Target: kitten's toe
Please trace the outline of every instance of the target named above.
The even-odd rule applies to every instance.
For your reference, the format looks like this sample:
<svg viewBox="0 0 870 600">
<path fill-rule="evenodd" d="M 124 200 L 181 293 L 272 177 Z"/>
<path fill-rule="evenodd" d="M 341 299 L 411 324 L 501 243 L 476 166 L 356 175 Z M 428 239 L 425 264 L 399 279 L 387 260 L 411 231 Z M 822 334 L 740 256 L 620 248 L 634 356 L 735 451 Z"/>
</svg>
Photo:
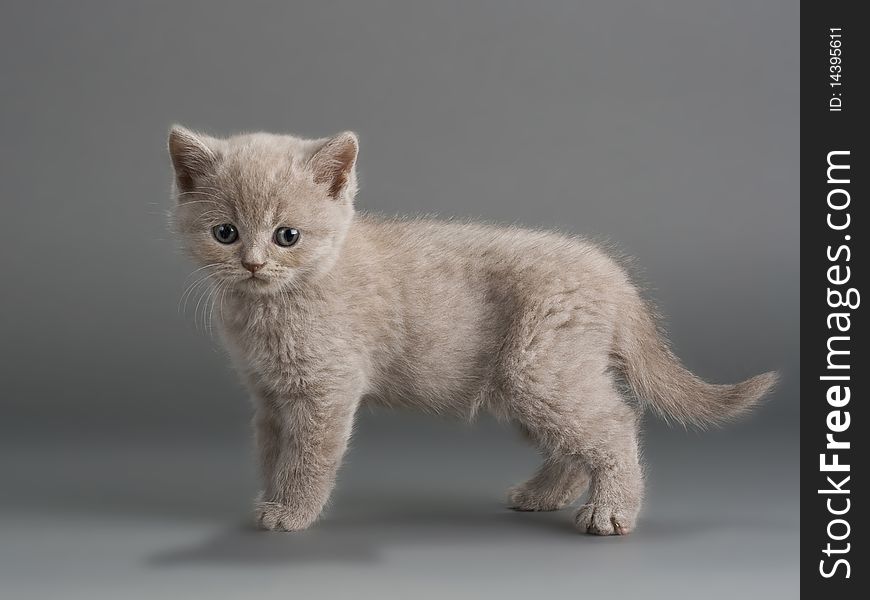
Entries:
<svg viewBox="0 0 870 600">
<path fill-rule="evenodd" d="M 582 506 L 575 515 L 574 520 L 575 526 L 580 532 L 598 535 L 627 535 L 634 529 L 635 518 L 627 515 L 625 511 L 607 505 L 590 503 Z"/>
<path fill-rule="evenodd" d="M 272 531 L 297 531 L 305 529 L 312 524 L 316 517 L 305 515 L 287 505 L 273 502 L 256 502 L 254 514 L 257 526 L 262 529 Z"/>
<path fill-rule="evenodd" d="M 561 497 L 555 497 L 551 494 L 542 493 L 541 491 L 529 488 L 524 485 L 519 485 L 510 489 L 508 493 L 508 508 L 518 511 L 554 511 L 563 508 L 569 504 L 572 499 Z"/>
</svg>

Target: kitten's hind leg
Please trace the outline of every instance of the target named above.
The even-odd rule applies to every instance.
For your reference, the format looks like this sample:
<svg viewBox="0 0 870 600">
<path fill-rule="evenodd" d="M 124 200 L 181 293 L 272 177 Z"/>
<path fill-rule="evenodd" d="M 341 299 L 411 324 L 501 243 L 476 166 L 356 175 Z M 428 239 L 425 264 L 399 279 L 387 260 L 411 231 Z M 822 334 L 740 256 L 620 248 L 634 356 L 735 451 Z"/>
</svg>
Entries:
<svg viewBox="0 0 870 600">
<path fill-rule="evenodd" d="M 587 470 L 578 457 L 571 456 L 562 456 L 548 458 L 531 479 L 510 489 L 508 493 L 508 508 L 520 511 L 555 511 L 569 505 L 582 495 L 588 486 L 589 478 Z"/>
<path fill-rule="evenodd" d="M 527 299 L 508 331 L 498 356 L 497 382 L 505 412 L 524 429 L 547 456 L 577 456 L 590 471 L 591 489 L 588 502 L 575 516 L 575 525 L 582 531 L 600 535 L 625 534 L 633 529 L 642 502 L 643 484 L 638 452 L 636 410 L 621 397 L 610 372 L 612 361 L 609 351 L 614 335 L 612 324 L 616 318 L 613 305 L 602 301 L 595 295 L 595 287 L 560 288 L 553 281 L 541 284 L 556 286 L 539 299 Z"/>
<path fill-rule="evenodd" d="M 624 535 L 630 533 L 634 528 L 641 505 L 643 493 L 643 476 L 639 458 L 636 420 L 632 412 L 619 410 L 607 415 L 601 415 L 594 426 L 587 428 L 584 437 L 583 457 L 591 472 L 591 491 L 587 503 L 579 509 L 574 518 L 575 527 L 582 532 L 600 535 Z"/>
<path fill-rule="evenodd" d="M 578 462 L 590 471 L 591 489 L 588 502 L 575 514 L 574 523 L 579 530 L 598 535 L 626 534 L 633 530 L 641 504 L 643 492 L 642 470 L 639 461 L 637 434 L 637 414 L 624 402 L 607 375 L 598 370 L 598 375 L 591 374 L 584 380 L 571 382 L 576 395 L 570 396 L 573 400 L 553 394 L 542 395 L 533 393 L 529 386 L 524 396 L 515 396 L 512 405 L 513 416 L 538 442 L 539 447 L 552 456 L 571 456 L 579 458 Z M 552 477 L 542 477 L 543 481 L 553 481 Z M 532 481 L 537 483 L 537 475 Z"/>
</svg>

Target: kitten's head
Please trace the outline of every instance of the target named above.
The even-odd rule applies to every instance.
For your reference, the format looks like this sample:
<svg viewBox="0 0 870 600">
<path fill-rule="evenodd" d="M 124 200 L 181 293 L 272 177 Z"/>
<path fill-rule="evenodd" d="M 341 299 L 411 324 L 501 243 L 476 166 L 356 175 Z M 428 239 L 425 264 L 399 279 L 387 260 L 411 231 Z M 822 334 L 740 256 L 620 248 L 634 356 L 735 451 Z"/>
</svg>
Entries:
<svg viewBox="0 0 870 600">
<path fill-rule="evenodd" d="M 215 284 L 232 288 L 243 293 L 265 294 L 300 285 L 308 278 L 328 271 L 335 262 L 353 215 L 353 198 L 357 189 L 355 169 L 359 143 L 355 134 L 346 132 L 329 139 L 311 140 L 260 133 L 217 139 L 176 126 L 170 131 L 168 146 L 174 168 L 177 199 L 174 210 L 174 223 L 187 251 L 201 266 Z"/>
</svg>

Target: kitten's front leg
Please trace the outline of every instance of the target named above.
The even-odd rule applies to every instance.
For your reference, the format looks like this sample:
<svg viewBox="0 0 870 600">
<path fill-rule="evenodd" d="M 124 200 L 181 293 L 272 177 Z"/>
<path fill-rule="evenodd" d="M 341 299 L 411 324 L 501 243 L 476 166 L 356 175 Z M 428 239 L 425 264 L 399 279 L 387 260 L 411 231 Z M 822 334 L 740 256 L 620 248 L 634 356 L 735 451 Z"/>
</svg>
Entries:
<svg viewBox="0 0 870 600">
<path fill-rule="evenodd" d="M 293 397 L 274 402 L 257 417 L 257 438 L 263 470 L 265 488 L 255 507 L 255 515 L 259 526 L 265 529 L 291 531 L 305 529 L 317 519 L 328 499 L 334 485 L 337 471 L 349 440 L 358 397 L 352 394 L 331 393 L 315 397 Z"/>
<path fill-rule="evenodd" d="M 258 498 L 258 502 L 274 494 L 273 486 L 275 471 L 282 445 L 282 431 L 281 418 L 277 411 L 267 405 L 266 401 L 258 398 L 258 404 L 253 421 L 255 440 L 259 460 L 260 474 L 265 487 Z"/>
</svg>

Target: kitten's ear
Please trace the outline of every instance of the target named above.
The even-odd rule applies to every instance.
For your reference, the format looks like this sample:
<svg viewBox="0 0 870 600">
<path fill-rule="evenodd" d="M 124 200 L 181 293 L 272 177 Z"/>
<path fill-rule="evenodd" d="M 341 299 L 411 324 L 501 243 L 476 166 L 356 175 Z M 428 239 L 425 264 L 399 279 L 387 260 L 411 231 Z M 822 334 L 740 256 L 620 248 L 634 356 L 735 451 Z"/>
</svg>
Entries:
<svg viewBox="0 0 870 600">
<path fill-rule="evenodd" d="M 218 157 L 216 152 L 209 145 L 210 138 L 199 135 L 179 125 L 174 125 L 170 131 L 168 141 L 168 149 L 175 172 L 177 185 L 180 191 L 189 191 L 194 187 L 196 179 L 208 173 L 213 169 Z"/>
<path fill-rule="evenodd" d="M 359 147 L 358 136 L 352 132 L 344 132 L 330 139 L 309 159 L 308 166 L 314 177 L 315 183 L 327 185 L 329 196 L 337 199 L 346 189 L 352 197 L 356 190 L 355 165 Z"/>
</svg>

